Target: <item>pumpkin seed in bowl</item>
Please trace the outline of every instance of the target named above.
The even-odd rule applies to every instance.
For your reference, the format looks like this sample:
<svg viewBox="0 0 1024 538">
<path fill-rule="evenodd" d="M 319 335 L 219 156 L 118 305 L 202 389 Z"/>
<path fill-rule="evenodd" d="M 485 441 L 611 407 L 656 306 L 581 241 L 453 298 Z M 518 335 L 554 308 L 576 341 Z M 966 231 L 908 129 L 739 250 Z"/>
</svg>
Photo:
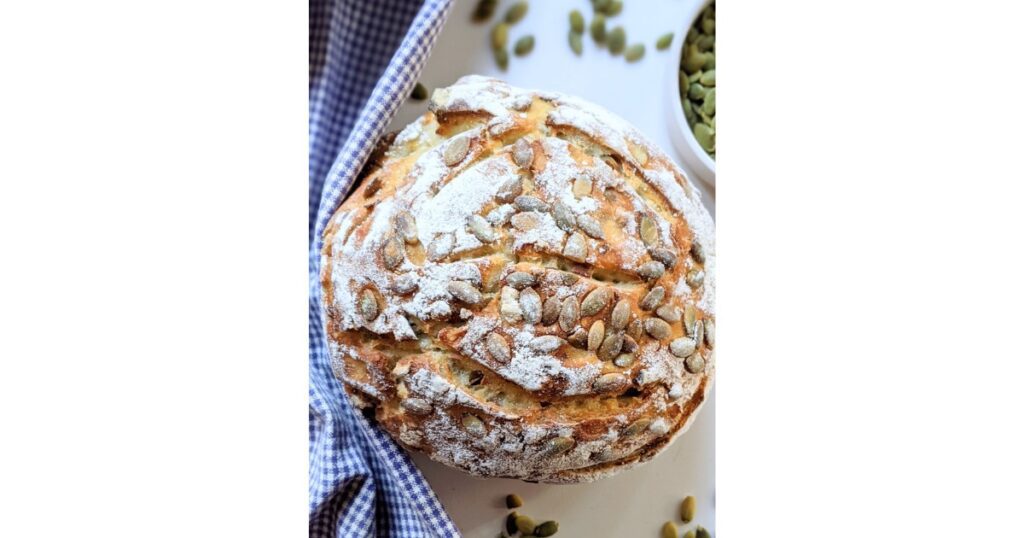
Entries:
<svg viewBox="0 0 1024 538">
<path fill-rule="evenodd" d="M 716 83 L 715 62 L 715 2 L 712 0 L 700 13 L 686 34 L 679 69 L 679 94 L 686 121 L 698 143 L 711 159 L 715 159 L 716 150 L 715 109 L 715 87 Z"/>
</svg>

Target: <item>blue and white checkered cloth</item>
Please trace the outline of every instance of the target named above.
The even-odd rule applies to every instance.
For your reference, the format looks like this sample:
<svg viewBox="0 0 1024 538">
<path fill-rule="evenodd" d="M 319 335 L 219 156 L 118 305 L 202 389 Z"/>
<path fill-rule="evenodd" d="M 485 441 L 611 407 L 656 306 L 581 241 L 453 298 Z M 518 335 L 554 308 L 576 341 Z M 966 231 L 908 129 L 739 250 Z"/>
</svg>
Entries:
<svg viewBox="0 0 1024 538">
<path fill-rule="evenodd" d="M 353 181 L 400 104 L 411 91 L 451 8 L 452 0 L 311 0 L 309 34 L 310 82 L 309 151 L 310 197 L 309 319 L 310 341 L 309 468 L 310 506 L 309 536 L 313 538 L 386 536 L 391 537 L 460 536 L 458 531 L 411 459 L 388 436 L 351 407 L 332 371 L 324 341 L 318 278 L 322 228 L 352 187 Z"/>
</svg>

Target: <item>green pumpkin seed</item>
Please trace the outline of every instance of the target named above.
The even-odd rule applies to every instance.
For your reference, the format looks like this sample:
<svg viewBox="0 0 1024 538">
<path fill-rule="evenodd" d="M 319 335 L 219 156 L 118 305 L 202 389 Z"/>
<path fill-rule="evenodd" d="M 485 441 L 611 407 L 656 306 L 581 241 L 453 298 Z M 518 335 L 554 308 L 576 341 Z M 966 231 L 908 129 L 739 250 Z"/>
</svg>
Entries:
<svg viewBox="0 0 1024 538">
<path fill-rule="evenodd" d="M 528 516 L 520 515 L 515 518 L 516 529 L 525 536 L 532 535 L 536 527 L 536 524 L 533 519 Z"/>
<path fill-rule="evenodd" d="M 692 521 L 695 515 L 696 509 L 696 500 L 694 496 L 685 497 L 680 506 L 680 515 L 681 519 L 684 523 L 688 523 Z"/>
<path fill-rule="evenodd" d="M 696 117 L 693 111 L 693 107 L 691 101 L 688 99 L 684 99 L 683 102 L 684 115 L 689 125 L 692 127 L 695 122 Z"/>
<path fill-rule="evenodd" d="M 709 90 L 707 90 L 704 96 L 704 101 L 701 107 L 701 112 L 710 116 L 713 117 L 715 114 L 716 91 L 714 87 Z M 711 71 L 712 73 L 715 71 Z"/>
<path fill-rule="evenodd" d="M 709 52 L 714 45 L 715 40 L 714 36 L 708 35 L 702 35 L 696 40 L 695 44 L 698 50 L 702 52 Z"/>
<path fill-rule="evenodd" d="M 625 50 L 624 57 L 626 61 L 631 63 L 638 61 L 644 57 L 645 51 L 645 47 L 642 43 L 638 43 L 630 46 Z"/>
<path fill-rule="evenodd" d="M 665 523 L 662 527 L 661 532 L 661 538 L 678 538 L 678 531 L 675 524 L 670 521 Z"/>
<path fill-rule="evenodd" d="M 592 0 L 593 8 L 597 13 L 603 13 L 607 10 L 611 0 Z"/>
<path fill-rule="evenodd" d="M 715 52 L 707 52 L 704 54 L 705 58 L 705 63 L 703 68 L 709 70 L 715 68 Z"/>
<path fill-rule="evenodd" d="M 715 146 L 714 133 L 709 126 L 704 123 L 697 123 L 694 127 L 693 132 L 698 142 L 705 151 L 713 151 Z"/>
<path fill-rule="evenodd" d="M 707 60 L 706 56 L 694 45 L 688 45 L 684 51 L 683 58 L 681 64 L 685 72 L 692 74 L 702 69 Z"/>
<path fill-rule="evenodd" d="M 417 82 L 412 91 L 410 96 L 413 100 L 420 101 L 425 100 L 428 96 L 428 91 L 425 86 L 421 83 Z"/>
<path fill-rule="evenodd" d="M 502 48 L 503 49 L 495 49 L 493 51 L 496 63 L 502 71 L 507 70 L 509 60 L 509 56 L 507 50 Z"/>
<path fill-rule="evenodd" d="M 699 38 L 700 34 L 699 30 L 694 26 L 689 29 L 686 36 L 685 41 L 688 44 L 695 42 Z"/>
<path fill-rule="evenodd" d="M 505 22 L 509 24 L 515 24 L 524 18 L 528 9 L 528 3 L 525 1 L 520 1 L 510 6 L 505 15 Z"/>
<path fill-rule="evenodd" d="M 506 505 L 508 509 L 517 508 L 523 506 L 523 501 L 518 495 L 514 494 L 509 494 L 506 498 Z"/>
<path fill-rule="evenodd" d="M 506 23 L 499 23 L 493 28 L 491 36 L 491 45 L 493 49 L 504 49 L 508 43 L 508 39 L 509 25 Z"/>
<path fill-rule="evenodd" d="M 519 516 L 517 512 L 513 511 L 506 517 L 505 527 L 506 533 L 510 536 L 519 531 L 516 524 L 516 520 Z"/>
<path fill-rule="evenodd" d="M 480 0 L 477 4 L 471 16 L 471 21 L 479 23 L 488 20 L 493 14 L 498 4 L 498 0 Z"/>
<path fill-rule="evenodd" d="M 617 26 L 612 29 L 608 36 L 608 43 L 609 51 L 614 55 L 621 53 L 624 49 L 626 45 L 626 34 L 624 28 L 621 26 Z"/>
<path fill-rule="evenodd" d="M 696 530 L 692 529 L 688 531 L 683 535 L 683 538 L 696 538 Z"/>
<path fill-rule="evenodd" d="M 663 35 L 658 38 L 656 42 L 656 46 L 657 50 L 664 50 L 668 49 L 672 42 L 674 34 L 670 32 Z"/>
<path fill-rule="evenodd" d="M 621 13 L 623 6 L 623 2 L 619 0 L 611 0 L 608 4 L 604 11 L 607 16 L 615 16 Z"/>
<path fill-rule="evenodd" d="M 547 521 L 536 527 L 533 535 L 537 537 L 548 537 L 553 535 L 558 532 L 559 524 L 555 521 Z"/>
<path fill-rule="evenodd" d="M 701 24 L 701 28 L 704 34 L 713 35 L 715 34 L 715 20 L 712 16 L 712 18 L 706 18 L 702 19 Z"/>
<path fill-rule="evenodd" d="M 701 84 L 706 87 L 714 87 L 716 77 L 714 68 L 709 70 L 706 70 L 702 73 L 700 81 Z"/>
<path fill-rule="evenodd" d="M 575 55 L 579 56 L 582 54 L 583 50 L 582 34 L 571 30 L 569 34 L 568 40 L 570 48 Z"/>
<path fill-rule="evenodd" d="M 582 34 L 585 29 L 585 23 L 584 18 L 582 14 L 579 10 L 572 10 L 569 15 L 569 19 L 571 31 L 573 32 Z"/>
<path fill-rule="evenodd" d="M 596 43 L 604 43 L 607 37 L 606 32 L 605 18 L 603 14 L 596 14 L 591 22 L 590 29 L 591 36 Z"/>
<path fill-rule="evenodd" d="M 689 81 L 688 77 L 684 71 L 680 71 L 678 76 L 679 80 L 679 88 L 680 96 L 684 98 L 687 94 L 689 89 Z"/>
<path fill-rule="evenodd" d="M 695 538 L 711 538 L 711 533 L 701 526 L 698 526 L 695 530 Z"/>
<path fill-rule="evenodd" d="M 688 97 L 692 100 L 696 100 L 699 101 L 703 100 L 705 94 L 707 90 L 703 85 L 698 82 L 690 85 L 688 93 Z"/>
<path fill-rule="evenodd" d="M 514 46 L 514 53 L 518 56 L 524 56 L 530 53 L 533 49 L 535 40 L 532 35 L 528 35 L 522 37 L 517 40 Z"/>
</svg>

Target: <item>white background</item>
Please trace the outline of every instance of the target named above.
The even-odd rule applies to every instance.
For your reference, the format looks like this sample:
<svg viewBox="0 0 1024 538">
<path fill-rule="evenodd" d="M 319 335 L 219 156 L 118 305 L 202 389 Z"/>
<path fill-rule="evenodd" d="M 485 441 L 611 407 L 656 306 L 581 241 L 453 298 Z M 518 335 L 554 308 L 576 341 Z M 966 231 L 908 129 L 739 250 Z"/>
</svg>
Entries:
<svg viewBox="0 0 1024 538">
<path fill-rule="evenodd" d="M 302 536 L 307 526 L 306 295 L 306 5 L 184 1 L 169 5 L 109 2 L 0 3 L 0 421 L 0 536 Z M 1005 536 L 1018 534 L 1024 447 L 1021 438 L 1022 314 L 1020 126 L 1024 118 L 1019 9 L 1009 2 L 840 2 L 724 2 L 718 6 L 721 81 L 718 146 L 719 372 L 717 395 L 717 536 Z"/>
</svg>

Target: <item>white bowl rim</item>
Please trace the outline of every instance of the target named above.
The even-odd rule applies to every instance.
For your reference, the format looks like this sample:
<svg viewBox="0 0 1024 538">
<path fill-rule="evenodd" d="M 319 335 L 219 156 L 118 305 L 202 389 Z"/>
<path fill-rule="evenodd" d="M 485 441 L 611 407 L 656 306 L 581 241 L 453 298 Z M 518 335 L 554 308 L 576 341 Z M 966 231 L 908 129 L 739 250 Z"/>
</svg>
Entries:
<svg viewBox="0 0 1024 538">
<path fill-rule="evenodd" d="M 681 136 L 683 143 L 676 142 L 677 148 L 684 154 L 684 158 L 695 170 L 696 175 L 703 181 L 713 186 L 715 182 L 716 169 L 715 163 L 699 144 L 686 120 L 681 104 L 678 72 L 685 43 L 686 34 L 706 6 L 710 4 L 712 0 L 704 0 L 699 2 L 695 2 L 687 18 L 688 22 L 674 51 L 673 61 L 670 66 L 669 87 L 670 91 L 669 100 L 672 110 L 672 115 L 675 121 L 672 127 L 676 132 L 677 138 Z"/>
</svg>

